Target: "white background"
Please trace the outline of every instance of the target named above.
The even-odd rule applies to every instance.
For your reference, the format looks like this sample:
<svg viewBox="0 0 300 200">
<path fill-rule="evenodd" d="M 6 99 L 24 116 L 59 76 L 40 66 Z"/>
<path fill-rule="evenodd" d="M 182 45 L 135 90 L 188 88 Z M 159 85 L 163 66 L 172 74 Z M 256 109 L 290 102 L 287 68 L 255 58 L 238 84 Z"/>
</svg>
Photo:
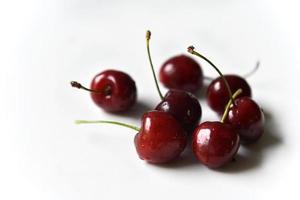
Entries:
<svg viewBox="0 0 300 200">
<path fill-rule="evenodd" d="M 204 199 L 299 199 L 300 134 L 299 123 L 299 54 L 300 50 L 299 5 L 296 1 L 255 0 L 251 1 L 226 0 L 146 1 L 63 0 L 37 0 L 17 1 L 11 0 L 0 3 L 0 171 L 0 199 L 60 200 L 129 199 Z M 250 71 L 258 58 L 261 62 L 261 67 L 257 73 L 248 79 L 253 89 L 253 97 L 263 108 L 267 114 L 266 133 L 260 142 L 247 149 L 242 147 L 236 161 L 219 170 L 210 170 L 199 163 L 187 152 L 175 163 L 165 166 L 150 165 L 137 158 L 133 142 L 134 132 L 128 129 L 107 125 L 74 125 L 74 119 L 113 119 L 139 125 L 139 118 L 143 112 L 155 106 L 159 100 L 150 71 L 145 48 L 145 32 L 148 28 L 154 33 L 151 42 L 153 58 L 157 70 L 163 61 L 173 55 L 185 52 L 187 46 L 191 44 L 214 61 L 224 73 L 233 73 L 243 74 Z M 138 87 L 138 105 L 129 113 L 121 116 L 104 113 L 95 106 L 87 93 L 70 88 L 69 80 L 77 80 L 88 85 L 94 75 L 107 68 L 113 68 L 128 72 L 135 80 Z M 200 101 L 203 108 L 203 120 L 217 120 L 216 115 L 210 110 L 202 97 Z M 215 72 L 205 63 L 200 61 L 206 75 L 216 76 Z"/>
</svg>

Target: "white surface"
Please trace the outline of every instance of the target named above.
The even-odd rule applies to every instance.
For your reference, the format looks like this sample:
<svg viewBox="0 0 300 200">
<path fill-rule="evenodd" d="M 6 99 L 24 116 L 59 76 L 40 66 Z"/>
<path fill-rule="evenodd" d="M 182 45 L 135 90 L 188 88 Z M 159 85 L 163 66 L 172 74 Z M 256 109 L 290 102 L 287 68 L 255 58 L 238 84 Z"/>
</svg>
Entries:
<svg viewBox="0 0 300 200">
<path fill-rule="evenodd" d="M 299 157 L 300 150 L 299 109 L 299 84 L 297 79 L 299 71 L 299 6 L 296 1 L 270 1 L 264 0 L 242 1 L 233 0 L 187 1 L 153 1 L 49 0 L 1 1 L 0 6 L 1 29 L 0 34 L 0 87 L 1 91 L 0 106 L 0 199 L 86 200 L 107 199 L 174 199 L 299 199 L 298 185 L 300 164 Z M 191 44 L 209 57 L 226 72 L 246 73 L 260 58 L 262 65 L 256 74 L 248 79 L 253 89 L 254 97 L 268 113 L 267 132 L 263 139 L 251 150 L 241 149 L 238 161 L 219 171 L 210 170 L 186 156 L 176 163 L 168 167 L 160 167 L 147 164 L 137 158 L 133 143 L 134 132 L 123 128 L 106 125 L 93 125 L 77 126 L 72 122 L 76 119 L 115 119 L 139 125 L 140 110 L 132 111 L 135 117 L 117 116 L 106 114 L 93 105 L 87 93 L 69 88 L 69 80 L 78 80 L 88 85 L 93 76 L 100 71 L 110 67 L 126 71 L 136 80 L 141 108 L 153 107 L 159 100 L 150 71 L 146 54 L 144 37 L 146 28 L 153 31 L 152 48 L 153 59 L 157 69 L 164 60 L 171 56 L 185 51 L 186 47 Z M 202 98 L 203 120 L 213 120 L 217 117 L 209 110 Z M 202 62 L 206 75 L 217 75 L 209 66 Z"/>
</svg>

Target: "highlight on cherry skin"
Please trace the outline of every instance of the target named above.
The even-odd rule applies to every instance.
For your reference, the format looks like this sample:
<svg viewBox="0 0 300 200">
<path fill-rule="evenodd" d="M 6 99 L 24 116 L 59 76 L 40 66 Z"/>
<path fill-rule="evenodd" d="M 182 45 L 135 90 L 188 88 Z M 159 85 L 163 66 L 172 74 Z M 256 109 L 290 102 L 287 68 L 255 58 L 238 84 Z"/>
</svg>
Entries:
<svg viewBox="0 0 300 200">
<path fill-rule="evenodd" d="M 71 85 L 79 89 L 83 89 L 90 92 L 91 97 L 95 104 L 99 107 L 108 112 L 120 112 L 125 111 L 131 108 L 135 104 L 137 97 L 137 90 L 135 82 L 128 74 L 121 71 L 115 70 L 109 69 L 111 70 L 106 70 L 96 75 L 93 79 L 91 83 L 91 87 L 90 89 L 83 86 L 79 83 L 74 81 L 71 82 Z"/>
<path fill-rule="evenodd" d="M 194 93 L 194 94 L 199 91 L 202 87 L 203 83 L 203 74 L 201 66 L 192 58 L 188 56 L 181 54 L 183 55 L 178 55 L 170 58 L 166 61 L 163 64 L 160 69 L 159 74 L 159 79 L 160 81 L 166 88 L 171 89 L 183 90 L 189 92 Z"/>
<path fill-rule="evenodd" d="M 231 125 L 232 125 L 240 136 L 243 144 L 248 144 L 256 142 L 262 135 L 264 131 L 264 121 L 265 119 L 264 114 L 258 104 L 253 100 L 249 97 L 241 95 L 238 91 L 233 96 L 231 90 L 230 85 L 227 80 L 215 65 L 209 60 L 205 57 L 199 53 L 195 51 L 193 46 L 187 48 L 189 52 L 205 60 L 210 63 L 212 67 L 214 67 L 219 74 L 222 79 L 228 94 L 229 94 L 229 103 L 226 105 L 225 110 L 223 115 L 222 120 Z M 248 94 L 250 87 L 245 87 Z M 246 85 L 241 84 L 242 88 Z M 228 119 L 227 114 L 225 115 L 228 111 Z M 235 100 L 233 99 L 238 98 Z"/>
<path fill-rule="evenodd" d="M 78 124 L 91 123 L 108 123 L 122 126 L 133 129 L 134 131 L 138 131 L 134 138 L 134 142 L 137 153 L 139 158 L 153 164 L 168 163 L 176 159 L 182 153 L 186 146 L 187 142 L 187 135 L 179 122 L 171 115 L 165 112 L 155 111 L 151 111 L 145 113 L 141 119 L 141 128 L 130 125 L 123 123 L 111 121 L 77 121 Z"/>
<path fill-rule="evenodd" d="M 188 134 L 191 134 L 194 128 L 199 122 L 202 114 L 202 110 L 199 102 L 197 98 L 192 94 L 188 92 L 183 90 L 171 89 L 167 92 L 165 96 L 163 96 L 160 90 L 154 69 L 150 51 L 150 44 L 151 32 L 147 30 L 146 36 L 146 40 L 148 57 L 150 65 L 156 86 L 159 95 L 161 100 L 155 108 L 155 110 L 162 111 L 170 114 L 181 123 L 182 126 Z"/>
</svg>

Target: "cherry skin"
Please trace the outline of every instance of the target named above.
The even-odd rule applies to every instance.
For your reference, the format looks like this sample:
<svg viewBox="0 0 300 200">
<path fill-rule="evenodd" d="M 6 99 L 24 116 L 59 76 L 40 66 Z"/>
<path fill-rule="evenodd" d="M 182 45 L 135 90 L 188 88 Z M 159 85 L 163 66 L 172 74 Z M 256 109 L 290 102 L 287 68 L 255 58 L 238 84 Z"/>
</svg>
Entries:
<svg viewBox="0 0 300 200">
<path fill-rule="evenodd" d="M 240 145 L 240 141 L 239 136 L 231 125 L 219 122 L 205 122 L 199 125 L 195 130 L 193 134 L 192 145 L 192 149 L 197 159 L 205 165 L 211 168 L 218 168 L 222 166 L 231 161 L 237 152 Z"/>
<path fill-rule="evenodd" d="M 159 79 L 167 89 L 173 89 L 184 90 L 193 93 L 197 92 L 202 87 L 203 83 L 203 75 L 201 67 L 195 60 L 185 55 L 178 55 L 167 60 L 162 66 L 159 73 Z"/>
<path fill-rule="evenodd" d="M 264 131 L 264 119 L 265 121 L 264 115 L 261 109 L 257 104 L 257 103 L 250 98 L 248 97 L 240 97 L 234 101 L 235 103 L 234 105 L 232 104 L 229 109 L 228 115 L 224 122 L 226 122 L 230 124 L 235 128 L 241 139 L 241 143 L 246 144 L 254 143 L 256 141 L 261 137 Z"/>
<path fill-rule="evenodd" d="M 190 93 L 186 92 L 182 90 L 169 90 L 166 94 L 161 102 L 156 106 L 155 110 L 166 112 L 170 114 L 181 123 L 183 127 L 186 131 L 188 133 L 192 133 L 193 130 L 200 120 L 202 112 L 201 107 L 198 100 L 195 96 Z"/>
<path fill-rule="evenodd" d="M 140 158 L 151 163 L 166 163 L 171 161 L 175 159 L 182 153 L 186 146 L 187 142 L 187 136 L 185 132 L 179 123 L 174 117 L 169 114 L 165 112 L 155 111 L 151 111 L 144 114 L 142 118 L 142 125 L 139 132 L 136 135 L 134 140 L 137 152 Z"/>
<path fill-rule="evenodd" d="M 94 77 L 91 84 L 91 90 L 98 91 L 102 92 L 91 92 L 91 96 L 96 105 L 102 108 L 108 112 L 119 112 L 127 110 L 136 102 L 137 95 L 137 91 L 135 83 L 133 79 L 127 74 L 123 72 L 115 70 L 105 70 Z"/>
<path fill-rule="evenodd" d="M 208 87 L 207 92 L 207 100 L 209 107 L 220 115 L 224 112 L 225 108 L 226 105 L 230 98 L 230 96 L 227 89 L 223 79 L 221 78 L 223 77 L 218 77 L 212 81 Z M 231 91 L 235 91 L 241 88 L 243 92 L 238 96 L 240 97 L 244 96 L 251 97 L 251 89 L 249 85 L 244 78 L 240 77 L 241 76 L 230 74 L 232 75 L 224 75 L 224 77 L 227 81 Z"/>
</svg>

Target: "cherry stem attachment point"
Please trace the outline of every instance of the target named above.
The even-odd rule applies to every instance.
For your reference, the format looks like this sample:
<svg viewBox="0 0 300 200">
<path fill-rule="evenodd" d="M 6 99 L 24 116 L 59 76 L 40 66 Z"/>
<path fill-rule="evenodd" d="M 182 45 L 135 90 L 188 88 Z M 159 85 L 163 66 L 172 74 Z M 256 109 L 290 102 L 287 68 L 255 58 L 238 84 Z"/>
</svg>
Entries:
<svg viewBox="0 0 300 200">
<path fill-rule="evenodd" d="M 111 92 L 111 88 L 110 86 L 106 86 L 103 90 L 93 90 L 86 87 L 85 87 L 79 83 L 75 81 L 71 81 L 70 83 L 72 87 L 85 90 L 93 93 L 99 93 L 110 94 Z"/>
<path fill-rule="evenodd" d="M 96 123 L 112 124 L 117 125 L 125 127 L 132 129 L 136 131 L 140 131 L 140 128 L 139 128 L 135 126 L 120 122 L 113 121 L 101 120 L 90 121 L 84 120 L 78 120 L 74 122 L 77 124 L 98 124 Z"/>
<path fill-rule="evenodd" d="M 232 92 L 229 85 L 227 81 L 219 69 L 207 58 L 198 52 L 194 50 L 196 49 L 192 46 L 189 46 L 188 48 L 188 52 L 199 57 L 203 59 L 211 65 L 218 73 L 223 80 L 224 82 L 230 97 L 230 98 L 232 101 L 233 102 L 232 96 Z"/>
<path fill-rule="evenodd" d="M 242 93 L 242 89 L 238 89 L 233 95 L 232 97 L 228 102 L 225 108 L 225 110 L 221 119 L 221 121 L 223 124 L 228 114 L 230 106 L 231 106 L 232 103 L 233 105 L 233 100 L 239 95 Z"/>
<path fill-rule="evenodd" d="M 157 90 L 162 101 L 163 97 L 163 96 L 160 90 L 157 79 L 153 65 L 153 64 L 150 51 L 150 44 L 151 32 L 148 30 L 146 33 L 146 38 L 147 50 L 148 58 L 151 68 L 153 75 Z"/>
</svg>

